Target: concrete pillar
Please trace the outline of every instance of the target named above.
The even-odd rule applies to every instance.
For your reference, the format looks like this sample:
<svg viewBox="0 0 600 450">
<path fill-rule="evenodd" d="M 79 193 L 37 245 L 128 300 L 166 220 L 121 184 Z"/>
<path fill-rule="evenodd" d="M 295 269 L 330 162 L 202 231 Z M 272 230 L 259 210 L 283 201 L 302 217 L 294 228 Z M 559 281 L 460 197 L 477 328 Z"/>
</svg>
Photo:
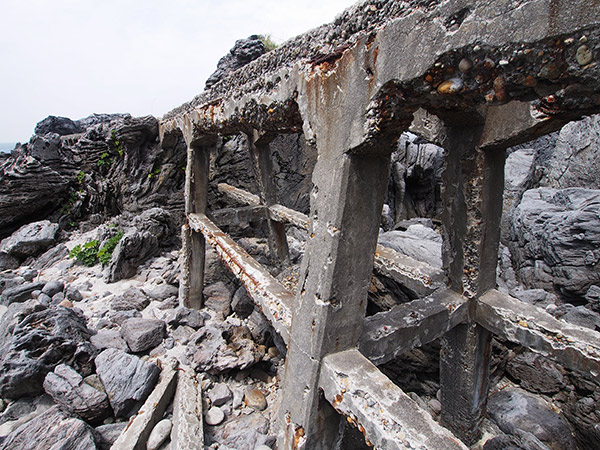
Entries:
<svg viewBox="0 0 600 450">
<path fill-rule="evenodd" d="M 202 305 L 202 294 L 204 278 L 205 248 L 205 240 L 201 233 L 193 232 L 188 225 L 186 221 L 182 228 L 182 265 L 179 296 L 180 296 L 180 304 L 189 308 L 199 309 Z M 206 213 L 207 204 L 210 152 L 216 142 L 216 137 L 206 137 L 201 140 L 196 140 L 188 143 L 185 190 L 185 209 L 186 215 L 192 213 Z"/>
<path fill-rule="evenodd" d="M 272 163 L 270 155 L 269 143 L 276 136 L 271 134 L 265 135 L 261 135 L 257 130 L 253 130 L 253 132 L 246 135 L 250 152 L 250 158 L 252 162 L 256 180 L 258 185 L 259 195 L 262 204 L 269 206 L 277 203 L 277 193 L 273 177 Z M 266 222 L 267 226 L 270 255 L 272 262 L 277 265 L 283 267 L 289 265 L 289 251 L 283 222 L 279 222 L 268 219 Z"/>
<path fill-rule="evenodd" d="M 476 149 L 484 126 L 476 124 L 472 126 L 448 126 L 441 142 L 446 151 L 446 166 L 443 179 L 442 195 L 444 206 L 442 217 L 444 242 L 443 249 L 443 261 L 450 288 L 471 298 L 471 302 L 496 285 L 496 271 L 504 179 L 504 152 L 485 153 Z M 489 363 L 491 343 L 491 336 L 489 332 L 475 323 L 471 314 L 469 321 L 453 329 L 443 337 L 440 361 L 440 380 L 442 395 L 442 423 L 468 444 L 475 442 L 480 436 L 479 426 L 484 415 L 489 383 Z"/>
<path fill-rule="evenodd" d="M 311 225 L 305 254 L 302 265 L 287 357 L 279 419 L 286 433 L 279 443 L 280 449 L 332 449 L 338 434 L 340 416 L 319 396 L 318 379 L 322 358 L 329 353 L 342 351 L 356 346 L 361 335 L 367 303 L 367 293 L 376 245 L 382 207 L 388 179 L 391 141 L 380 145 L 385 151 L 374 154 L 351 155 L 340 148 L 319 148 L 319 156 L 313 174 L 314 187 L 311 193 Z"/>
</svg>

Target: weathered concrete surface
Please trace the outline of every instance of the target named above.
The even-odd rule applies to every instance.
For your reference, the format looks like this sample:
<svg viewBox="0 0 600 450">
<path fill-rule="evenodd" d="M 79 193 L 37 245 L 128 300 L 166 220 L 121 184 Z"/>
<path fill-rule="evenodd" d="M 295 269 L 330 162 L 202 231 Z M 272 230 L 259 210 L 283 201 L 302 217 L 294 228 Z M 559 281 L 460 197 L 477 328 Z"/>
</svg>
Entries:
<svg viewBox="0 0 600 450">
<path fill-rule="evenodd" d="M 512 342 L 520 344 L 549 358 L 575 371 L 581 376 L 600 384 L 600 333 L 586 328 L 580 327 L 558 320 L 540 308 L 527 304 L 495 290 L 493 290 L 477 300 L 476 317 L 477 322 L 490 331 L 499 336 Z"/>
<path fill-rule="evenodd" d="M 202 405 L 202 395 L 200 385 L 196 379 L 194 370 L 189 367 L 182 367 L 179 374 L 177 388 L 175 395 L 173 411 L 173 427 L 171 431 L 171 450 L 191 450 L 197 448 L 203 448 L 204 440 Z"/>
<path fill-rule="evenodd" d="M 294 300 L 293 295 L 288 291 L 258 263 L 240 246 L 211 222 L 205 215 L 193 214 L 188 217 L 191 228 L 197 232 L 201 232 L 209 243 L 214 247 L 223 263 L 240 279 L 249 294 L 284 340 L 288 343 L 289 337 L 289 330 L 291 326 L 291 310 Z"/>
<path fill-rule="evenodd" d="M 267 220 L 267 208 L 263 206 L 248 206 L 250 207 L 232 208 L 226 208 L 213 211 L 209 214 L 211 218 L 217 225 L 222 226 L 224 225 L 233 226 L 256 221 Z"/>
<path fill-rule="evenodd" d="M 468 312 L 468 302 L 464 297 L 450 290 L 441 290 L 427 297 L 396 306 L 390 310 L 370 316 L 365 319 L 364 331 L 359 343 L 359 350 L 374 364 L 379 365 L 389 361 L 411 349 L 428 343 L 440 337 L 454 327 L 467 320 Z"/>
<path fill-rule="evenodd" d="M 174 394 L 178 376 L 176 367 L 164 367 L 161 373 L 159 381 L 154 389 L 138 413 L 138 414 L 131 418 L 127 427 L 111 447 L 111 450 L 121 450 L 125 449 L 138 450 L 145 450 L 148 438 L 153 428 L 162 418 L 167 407 L 170 403 Z"/>
<path fill-rule="evenodd" d="M 399 388 L 386 377 L 370 362 L 356 350 L 349 350 L 326 356 L 323 361 L 320 380 L 320 386 L 326 398 L 337 411 L 347 416 L 348 421 L 356 425 L 365 436 L 366 441 L 378 449 L 403 449 L 438 450 L 466 449 L 459 439 L 436 423 L 427 411 L 422 409 Z"/>
</svg>

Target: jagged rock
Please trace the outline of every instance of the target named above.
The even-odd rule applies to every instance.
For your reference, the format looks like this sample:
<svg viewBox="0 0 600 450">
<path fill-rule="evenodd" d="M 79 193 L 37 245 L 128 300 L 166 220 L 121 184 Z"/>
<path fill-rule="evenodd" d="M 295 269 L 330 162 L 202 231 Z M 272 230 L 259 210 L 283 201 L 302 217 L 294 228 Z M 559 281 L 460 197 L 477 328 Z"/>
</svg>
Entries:
<svg viewBox="0 0 600 450">
<path fill-rule="evenodd" d="M 600 190 L 591 190 L 572 188 L 561 190 L 546 188 L 525 191 L 519 206 L 515 209 L 511 240 L 509 247 L 514 260 L 517 277 L 527 288 L 555 289 L 567 299 L 583 299 L 590 286 L 600 282 Z"/>
<path fill-rule="evenodd" d="M 227 384 L 223 383 L 217 383 L 213 388 L 208 391 L 207 395 L 210 400 L 212 405 L 217 406 L 221 406 L 226 403 L 232 399 L 232 393 Z"/>
<path fill-rule="evenodd" d="M 533 187 L 533 183 L 535 179 L 535 162 L 536 150 L 529 148 L 524 148 L 513 152 L 507 157 L 505 165 L 505 183 L 503 201 L 503 209 L 501 223 L 501 241 L 506 245 L 510 238 L 510 230 L 512 223 L 512 218 L 514 210 L 518 205 L 524 192 Z"/>
<path fill-rule="evenodd" d="M 81 420 L 72 417 L 57 407 L 53 407 L 20 427 L 7 436 L 0 446 L 0 450 L 44 450 L 48 449 L 65 450 L 91 450 L 96 449 L 92 428 Z"/>
<path fill-rule="evenodd" d="M 167 319 L 166 323 L 172 327 L 178 327 L 182 325 L 188 326 L 192 328 L 197 329 L 203 325 L 204 321 L 202 317 L 197 310 L 191 309 L 181 306 L 170 313 Z"/>
<path fill-rule="evenodd" d="M 19 259 L 21 262 L 29 256 L 33 256 L 43 252 L 56 242 L 56 236 L 59 226 L 47 220 L 26 224 L 20 228 L 9 237 L 1 241 L 0 246 L 0 254 L 4 254 Z"/>
<path fill-rule="evenodd" d="M 125 311 L 109 311 L 105 317 L 113 323 L 120 326 L 127 320 L 133 318 L 141 318 L 142 314 L 138 311 L 134 310 L 129 310 Z"/>
<path fill-rule="evenodd" d="M 0 294 L 6 289 L 17 286 L 21 284 L 26 281 L 31 282 L 33 280 L 25 280 L 25 278 L 17 275 L 17 274 L 10 272 L 0 273 Z"/>
<path fill-rule="evenodd" d="M 203 292 L 204 296 L 204 303 L 205 307 L 213 311 L 214 311 L 222 317 L 226 317 L 230 314 L 230 310 L 232 294 L 229 288 L 223 282 L 219 281 L 204 288 Z"/>
<path fill-rule="evenodd" d="M 596 312 L 600 312 L 600 286 L 592 285 L 586 293 L 585 298 L 590 308 L 591 309 Z"/>
<path fill-rule="evenodd" d="M 597 175 L 600 171 L 600 160 L 598 156 L 598 149 L 600 145 L 600 115 L 593 115 L 578 121 L 570 122 L 561 129 L 552 153 L 547 160 L 543 162 L 544 173 L 540 184 L 545 187 L 561 189 L 576 187 L 591 189 L 600 189 L 600 181 Z"/>
<path fill-rule="evenodd" d="M 565 416 L 574 427 L 576 431 L 575 435 L 581 449 L 590 450 L 596 448 L 600 439 L 600 430 L 598 426 L 600 422 L 600 403 L 597 391 L 593 397 L 585 397 L 575 401 L 569 402 L 564 409 Z"/>
<path fill-rule="evenodd" d="M 0 297 L 0 304 L 7 306 L 13 303 L 18 302 L 23 302 L 31 298 L 32 292 L 39 290 L 43 288 L 44 284 L 43 282 L 36 282 L 32 283 L 27 283 L 16 286 L 11 288 L 5 289 L 2 293 Z"/>
<path fill-rule="evenodd" d="M 530 352 L 525 352 L 518 355 L 508 362 L 507 370 L 510 375 L 520 381 L 521 386 L 529 391 L 547 394 L 559 392 L 566 385 L 562 369 L 555 363 L 541 355 Z"/>
<path fill-rule="evenodd" d="M 83 296 L 79 290 L 69 285 L 66 289 L 65 294 L 65 298 L 73 302 L 75 302 L 83 300 Z"/>
<path fill-rule="evenodd" d="M 488 412 L 490 417 L 499 427 L 503 432 L 520 437 L 528 433 L 534 436 L 551 450 L 575 450 L 576 446 L 569 427 L 565 419 L 553 410 L 550 405 L 540 398 L 517 388 L 506 388 L 491 395 L 488 400 Z"/>
<path fill-rule="evenodd" d="M 111 309 L 121 311 L 133 310 L 142 311 L 149 305 L 150 301 L 146 295 L 139 289 L 135 287 L 130 287 L 120 295 L 115 296 L 111 302 Z"/>
<path fill-rule="evenodd" d="M 254 302 L 247 293 L 246 289 L 242 286 L 236 290 L 233 296 L 231 303 L 231 308 L 239 317 L 244 318 L 248 317 L 252 313 L 254 309 Z"/>
<path fill-rule="evenodd" d="M 219 61 L 217 65 L 217 70 L 207 79 L 205 89 L 208 89 L 230 73 L 242 67 L 265 53 L 265 46 L 258 35 L 253 35 L 245 39 L 241 39 L 236 41 L 234 46 L 227 55 L 223 56 Z"/>
<path fill-rule="evenodd" d="M 504 434 L 493 438 L 487 441 L 483 447 L 483 450 L 550 450 L 545 445 L 531 434 L 529 433 L 523 433 L 518 436 L 512 436 Z"/>
<path fill-rule="evenodd" d="M 553 313 L 556 317 L 571 323 L 598 331 L 600 330 L 600 314 L 597 313 L 588 309 L 583 306 L 574 306 L 569 304 L 565 304 L 558 307 Z"/>
<path fill-rule="evenodd" d="M 147 443 L 147 450 L 158 450 L 163 442 L 168 438 L 172 428 L 172 424 L 170 419 L 163 419 L 156 424 L 152 430 L 148 438 Z"/>
<path fill-rule="evenodd" d="M 42 269 L 53 265 L 62 260 L 66 258 L 69 253 L 68 249 L 65 245 L 61 243 L 51 248 L 41 255 L 34 258 L 30 265 L 36 269 Z M 26 265 L 31 261 L 26 260 Z"/>
<path fill-rule="evenodd" d="M 129 422 L 118 422 L 116 423 L 108 424 L 99 426 L 94 429 L 94 434 L 98 448 L 101 450 L 109 450 L 114 443 L 127 426 Z"/>
<path fill-rule="evenodd" d="M 156 319 L 133 318 L 125 320 L 121 327 L 121 335 L 126 342 L 131 351 L 137 353 L 153 348 L 160 344 L 166 335 L 166 325 L 164 321 Z"/>
<path fill-rule="evenodd" d="M 116 417 L 128 417 L 135 413 L 143 403 L 154 387 L 161 371 L 155 364 L 144 361 L 137 357 L 116 349 L 107 349 L 98 355 L 95 360 L 97 371 L 107 392 L 109 400 Z"/>
<path fill-rule="evenodd" d="M 175 234 L 175 223 L 171 214 L 166 210 L 159 208 L 154 208 L 145 211 L 134 219 L 133 223 L 137 231 L 132 231 L 125 234 L 114 249 L 112 257 L 104 274 L 105 282 L 115 282 L 121 279 L 133 276 L 136 272 L 138 267 L 148 258 L 155 255 L 160 251 L 161 245 L 169 245 L 172 241 Z"/>
<path fill-rule="evenodd" d="M 52 397 L 55 402 L 62 406 L 63 409 L 76 414 L 85 420 L 90 421 L 95 421 L 107 415 L 109 406 L 107 395 L 84 382 L 83 377 L 70 367 L 66 365 L 62 364 L 56 367 L 53 372 L 48 373 L 44 381 L 43 386 L 46 393 Z"/>
<path fill-rule="evenodd" d="M 384 246 L 391 248 L 400 253 L 426 263 L 437 268 L 442 268 L 441 252 L 442 246 L 442 237 L 434 230 L 420 224 L 409 225 L 406 231 L 392 231 L 380 233 L 378 243 Z"/>
<path fill-rule="evenodd" d="M 100 330 L 94 335 L 90 336 L 90 342 L 99 350 L 103 350 L 109 348 L 115 348 L 120 350 L 127 351 L 128 349 L 127 343 L 125 341 L 121 336 L 120 332 L 116 330 Z"/>
<path fill-rule="evenodd" d="M 69 118 L 56 116 L 51 115 L 39 122 L 34 129 L 35 134 L 42 135 L 51 133 L 55 133 L 61 136 L 75 134 L 83 132 L 84 128 L 78 123 L 80 121 L 73 121 Z"/>
<path fill-rule="evenodd" d="M 47 373 L 53 370 L 56 365 L 63 363 L 71 366 L 84 375 L 89 375 L 93 368 L 93 359 L 96 355 L 96 350 L 89 341 L 90 333 L 86 326 L 86 321 L 84 315 L 74 309 L 56 307 L 29 314 L 15 326 L 11 340 L 3 348 L 0 357 L 0 393 L 2 397 L 17 398 L 26 395 L 36 395 L 43 392 L 42 383 Z"/>
</svg>

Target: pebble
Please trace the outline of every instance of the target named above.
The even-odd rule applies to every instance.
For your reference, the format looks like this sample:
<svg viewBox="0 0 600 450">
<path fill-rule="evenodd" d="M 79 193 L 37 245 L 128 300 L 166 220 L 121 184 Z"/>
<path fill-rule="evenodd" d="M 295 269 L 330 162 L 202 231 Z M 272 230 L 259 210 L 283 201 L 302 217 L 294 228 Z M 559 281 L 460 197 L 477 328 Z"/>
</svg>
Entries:
<svg viewBox="0 0 600 450">
<path fill-rule="evenodd" d="M 258 389 L 252 388 L 246 389 L 244 401 L 246 405 L 251 408 L 255 409 L 259 411 L 265 410 L 267 406 L 267 402 L 265 397 L 263 393 Z"/>
<path fill-rule="evenodd" d="M 428 403 L 432 411 L 436 414 L 440 414 L 441 412 L 442 406 L 440 402 L 436 399 L 430 399 Z"/>
<path fill-rule="evenodd" d="M 459 92 L 463 88 L 464 84 L 461 78 L 453 78 L 443 82 L 438 86 L 437 91 L 441 94 L 454 94 Z"/>
<path fill-rule="evenodd" d="M 459 63 L 458 67 L 460 72 L 465 73 L 469 72 L 473 66 L 472 62 L 467 58 L 463 58 Z"/>
<path fill-rule="evenodd" d="M 59 304 L 59 306 L 61 306 L 69 308 L 73 308 L 74 305 L 73 304 L 70 300 L 66 299 L 63 299 Z"/>
<path fill-rule="evenodd" d="M 225 420 L 225 415 L 223 411 L 218 407 L 212 407 L 205 413 L 205 421 L 207 425 L 215 426 L 220 424 Z"/>
<path fill-rule="evenodd" d="M 585 45 L 581 45 L 577 50 L 576 55 L 576 59 L 579 64 L 583 66 L 587 65 L 588 64 L 592 61 L 593 57 L 593 55 L 589 48 Z"/>
<path fill-rule="evenodd" d="M 56 294 L 63 291 L 64 287 L 64 283 L 61 281 L 52 280 L 54 281 L 50 281 L 45 284 L 42 290 L 43 293 L 51 297 L 52 297 Z"/>
<path fill-rule="evenodd" d="M 147 444 L 147 450 L 158 450 L 163 442 L 167 439 L 171 431 L 172 424 L 170 419 L 164 419 L 159 422 L 156 425 L 153 429 L 148 439 Z"/>
</svg>

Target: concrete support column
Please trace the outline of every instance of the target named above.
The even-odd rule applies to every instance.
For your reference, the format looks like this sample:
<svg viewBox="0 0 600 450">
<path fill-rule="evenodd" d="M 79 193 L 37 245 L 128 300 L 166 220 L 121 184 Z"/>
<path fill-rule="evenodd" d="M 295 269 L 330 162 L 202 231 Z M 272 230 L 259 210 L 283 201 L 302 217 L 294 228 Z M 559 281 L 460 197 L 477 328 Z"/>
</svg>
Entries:
<svg viewBox="0 0 600 450">
<path fill-rule="evenodd" d="M 199 309 L 202 305 L 202 296 L 204 277 L 205 249 L 205 239 L 201 233 L 193 232 L 187 223 L 187 217 L 182 229 L 182 265 L 179 295 L 181 304 L 189 308 Z M 206 138 L 188 143 L 185 190 L 185 209 L 186 215 L 192 213 L 206 213 L 207 202 L 210 156 L 210 151 L 216 143 L 216 137 L 204 137 Z"/>
<path fill-rule="evenodd" d="M 444 207 L 442 215 L 444 244 L 443 249 L 443 261 L 450 288 L 471 298 L 471 302 L 496 285 L 496 271 L 504 179 L 504 152 L 485 153 L 476 149 L 484 126 L 448 126 L 441 142 L 447 153 L 442 192 Z M 440 379 L 442 395 L 442 423 L 468 444 L 475 442 L 480 436 L 479 426 L 484 415 L 489 385 L 489 363 L 491 343 L 491 336 L 489 332 L 475 323 L 471 314 L 468 322 L 453 329 L 443 337 L 440 361 Z"/>
<path fill-rule="evenodd" d="M 279 419 L 285 433 L 278 444 L 280 449 L 305 449 L 316 450 L 333 448 L 339 429 L 339 416 L 320 395 L 318 390 L 321 361 L 325 355 L 355 347 L 362 332 L 367 300 L 367 293 L 376 245 L 382 206 L 388 177 L 391 143 L 387 143 L 386 151 L 375 154 L 352 155 L 334 148 L 319 148 L 319 156 L 313 174 L 314 187 L 311 193 L 311 225 L 305 254 L 302 265 L 287 357 Z"/>
<path fill-rule="evenodd" d="M 252 162 L 256 180 L 258 185 L 259 195 L 262 204 L 266 205 L 267 207 L 277 203 L 277 193 L 273 177 L 272 162 L 270 156 L 269 142 L 276 136 L 272 135 L 261 135 L 257 130 L 253 130 L 253 132 L 246 135 L 250 152 L 250 158 Z M 289 265 L 289 252 L 285 230 L 283 223 L 268 219 L 267 221 L 270 256 L 273 263 L 282 267 Z"/>
</svg>

